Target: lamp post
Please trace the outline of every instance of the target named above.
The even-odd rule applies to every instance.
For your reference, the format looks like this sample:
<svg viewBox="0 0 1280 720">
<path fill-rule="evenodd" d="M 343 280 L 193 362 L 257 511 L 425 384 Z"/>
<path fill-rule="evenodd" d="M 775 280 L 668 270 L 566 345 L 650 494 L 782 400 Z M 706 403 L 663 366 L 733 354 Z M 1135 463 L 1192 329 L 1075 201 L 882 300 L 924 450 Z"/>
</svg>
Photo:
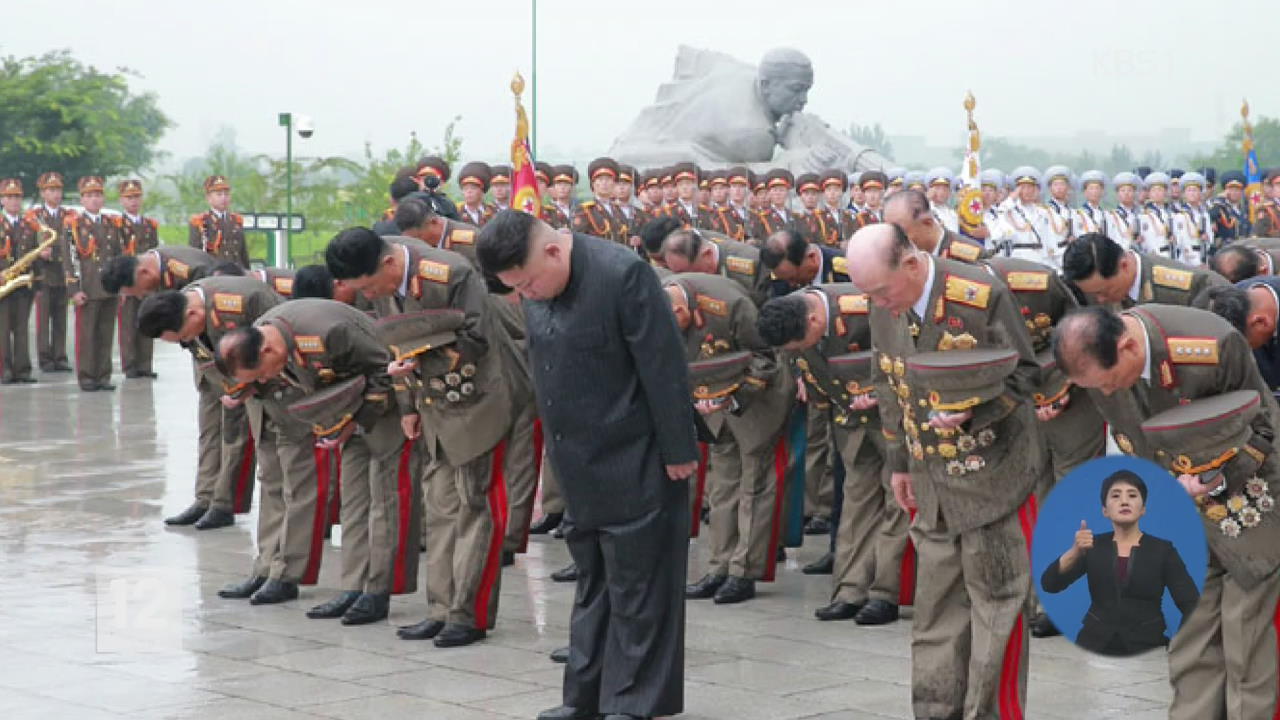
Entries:
<svg viewBox="0 0 1280 720">
<path fill-rule="evenodd" d="M 295 126 L 295 118 L 293 113 L 285 112 L 278 114 L 278 125 L 285 128 L 286 136 L 286 212 L 283 230 L 283 234 L 278 236 L 282 241 L 277 243 L 276 260 L 276 265 L 280 267 L 287 267 L 291 257 L 292 205 L 292 139 Z M 299 136 L 305 139 L 311 137 L 314 132 L 313 122 L 309 116 L 299 115 L 296 119 L 296 126 Z"/>
</svg>

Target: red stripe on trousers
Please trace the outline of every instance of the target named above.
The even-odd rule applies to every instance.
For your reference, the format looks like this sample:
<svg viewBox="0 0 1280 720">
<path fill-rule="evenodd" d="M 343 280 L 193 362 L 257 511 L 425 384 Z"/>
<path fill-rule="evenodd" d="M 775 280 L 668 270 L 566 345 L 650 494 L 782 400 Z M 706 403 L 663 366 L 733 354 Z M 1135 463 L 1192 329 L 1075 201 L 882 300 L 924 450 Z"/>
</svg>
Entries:
<svg viewBox="0 0 1280 720">
<path fill-rule="evenodd" d="M 340 525 L 341 493 L 341 482 L 342 448 L 338 447 L 332 451 L 332 467 L 334 475 L 331 484 L 331 495 L 328 510 L 327 525 L 330 529 L 333 525 Z"/>
<path fill-rule="evenodd" d="M 477 629 L 485 630 L 489 629 L 487 617 L 492 594 L 501 570 L 501 557 L 508 516 L 508 505 L 503 468 L 503 462 L 505 454 L 505 442 L 500 442 L 493 452 L 492 470 L 488 498 L 489 507 L 493 520 L 493 527 L 485 563 L 475 603 L 475 621 Z"/>
<path fill-rule="evenodd" d="M 331 459 L 328 450 L 316 447 L 314 451 L 317 485 L 317 499 L 313 515 L 313 523 L 309 555 L 300 583 L 306 585 L 315 584 L 318 578 L 322 558 L 327 514 L 328 494 L 330 479 L 329 464 Z"/>
<path fill-rule="evenodd" d="M 127 372 L 130 363 L 130 359 L 127 354 L 123 314 L 124 306 L 126 300 L 125 296 L 120 296 L 117 305 L 117 320 L 118 338 L 120 349 L 122 371 Z"/>
<path fill-rule="evenodd" d="M 412 504 L 412 484 L 411 461 L 414 440 L 405 440 L 398 465 L 397 484 L 398 512 L 397 539 L 393 567 L 393 580 L 391 592 L 395 594 L 404 593 L 406 584 L 405 576 L 408 551 L 408 535 L 411 522 Z"/>
<path fill-rule="evenodd" d="M 696 538 L 700 535 L 701 519 L 701 514 L 704 501 L 709 450 L 707 444 L 699 442 L 699 461 L 695 486 L 695 493 L 691 516 L 690 537 Z"/>
<path fill-rule="evenodd" d="M 534 469 L 535 481 L 541 477 L 541 466 L 543 455 L 544 438 L 541 419 L 535 418 L 533 434 Z M 527 552 L 529 533 L 529 524 L 532 519 L 532 505 L 525 515 L 524 525 L 522 529 L 520 545 L 515 552 L 519 553 Z"/>
<path fill-rule="evenodd" d="M 900 583 L 899 606 L 913 606 L 916 575 L 916 566 L 914 545 L 908 536 L 900 567 Z M 914 521 L 916 510 L 909 510 L 909 524 Z"/>
<path fill-rule="evenodd" d="M 1022 643 L 1024 631 L 1024 622 L 1021 611 L 1019 612 L 1006 646 L 999 689 L 999 711 L 1001 720 L 1023 720 L 1024 716 L 1020 697 L 1019 686 L 1022 658 Z M 1032 535 L 1038 510 L 1034 495 L 1031 495 L 1018 510 L 1018 519 L 1029 557 L 1030 555 Z"/>
<path fill-rule="evenodd" d="M 776 579 L 777 549 L 779 540 L 788 461 L 788 453 L 785 439 L 779 439 L 775 449 L 774 465 L 776 493 L 770 528 L 770 537 L 768 547 L 768 556 L 765 561 L 765 569 L 762 581 L 771 582 Z"/>
<path fill-rule="evenodd" d="M 251 509 L 252 494 L 248 487 L 249 478 L 254 469 L 255 446 L 251 431 L 245 443 L 238 473 L 233 488 L 233 513 L 238 514 L 246 513 Z M 249 422 L 246 416 L 245 423 Z"/>
<path fill-rule="evenodd" d="M 74 336 L 74 352 L 76 363 L 77 375 L 79 374 L 81 361 L 80 352 L 81 318 L 82 306 L 76 304 L 74 312 L 75 329 Z M 50 346 L 52 348 L 52 340 Z"/>
</svg>

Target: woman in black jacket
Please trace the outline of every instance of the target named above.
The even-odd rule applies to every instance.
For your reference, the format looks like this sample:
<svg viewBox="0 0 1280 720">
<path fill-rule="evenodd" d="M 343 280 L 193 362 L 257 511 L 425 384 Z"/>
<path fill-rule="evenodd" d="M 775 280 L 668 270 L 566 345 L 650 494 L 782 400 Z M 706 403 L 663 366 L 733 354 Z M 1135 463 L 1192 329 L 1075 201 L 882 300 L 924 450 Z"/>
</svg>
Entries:
<svg viewBox="0 0 1280 720">
<path fill-rule="evenodd" d="M 1076 640 L 1080 647 L 1106 655 L 1130 655 L 1169 645 L 1161 604 L 1166 587 L 1184 617 L 1194 609 L 1198 600 L 1198 591 L 1174 545 L 1169 541 L 1141 532 L 1138 521 L 1146 511 L 1147 487 L 1138 474 L 1122 469 L 1103 481 L 1101 496 L 1104 516 L 1113 523 L 1113 532 L 1095 536 L 1083 520 L 1071 547 L 1046 569 L 1041 578 L 1043 590 L 1049 593 L 1060 593 L 1087 572 L 1091 604 Z"/>
</svg>

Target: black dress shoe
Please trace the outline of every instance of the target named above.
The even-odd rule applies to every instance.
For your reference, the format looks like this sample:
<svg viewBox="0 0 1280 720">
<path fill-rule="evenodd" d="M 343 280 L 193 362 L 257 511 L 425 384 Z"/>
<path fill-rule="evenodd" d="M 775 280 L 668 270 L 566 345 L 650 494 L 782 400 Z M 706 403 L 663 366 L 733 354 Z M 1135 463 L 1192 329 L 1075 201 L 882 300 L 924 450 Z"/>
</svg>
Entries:
<svg viewBox="0 0 1280 720">
<path fill-rule="evenodd" d="M 346 612 L 341 619 L 341 625 L 360 625 L 373 623 L 386 619 L 389 611 L 389 595 L 379 594 L 363 593 Z"/>
<path fill-rule="evenodd" d="M 853 619 L 863 607 L 864 603 L 852 603 L 841 601 L 834 601 L 828 605 L 818 609 L 813 613 L 817 619 L 823 621 L 833 621 Z"/>
<path fill-rule="evenodd" d="M 547 513 L 529 528 L 529 534 L 534 535 L 548 534 L 559 527 L 563 517 L 563 513 Z"/>
<path fill-rule="evenodd" d="M 829 575 L 833 573 L 834 558 L 832 553 L 828 552 L 815 561 L 802 567 L 801 573 L 808 575 Z"/>
<path fill-rule="evenodd" d="M 102 391 L 114 391 L 117 387 L 113 384 L 109 383 L 99 383 L 97 386 L 97 390 Z"/>
<path fill-rule="evenodd" d="M 199 520 L 194 523 L 194 527 L 198 530 L 214 529 L 234 525 L 234 514 L 221 509 L 210 507 Z"/>
<path fill-rule="evenodd" d="M 505 567 L 514 565 L 515 561 L 515 552 L 513 551 L 504 550 L 502 553 L 502 558 L 501 565 Z"/>
<path fill-rule="evenodd" d="M 1041 613 L 1035 616 L 1030 622 L 1031 634 L 1035 637 L 1040 638 L 1056 636 L 1062 633 L 1049 618 L 1046 614 Z"/>
<path fill-rule="evenodd" d="M 158 373 L 151 371 L 147 371 L 142 373 L 143 376 L 150 379 L 158 379 Z"/>
<path fill-rule="evenodd" d="M 554 530 L 551 532 L 551 536 L 556 539 L 564 539 L 564 528 L 563 524 L 556 526 Z"/>
<path fill-rule="evenodd" d="M 787 558 L 786 552 L 786 548 L 779 544 L 775 553 L 775 562 L 785 562 Z"/>
<path fill-rule="evenodd" d="M 576 582 L 578 578 L 578 569 L 575 562 L 570 565 L 552 573 L 550 577 L 553 581 L 563 583 L 572 582 Z"/>
<path fill-rule="evenodd" d="M 563 705 L 539 713 L 536 720 L 598 720 L 600 715 L 596 712 Z"/>
<path fill-rule="evenodd" d="M 410 626 L 403 626 L 397 629 L 397 637 L 407 640 L 422 640 L 434 638 L 445 628 L 445 622 L 428 619 Z"/>
<path fill-rule="evenodd" d="M 563 664 L 567 663 L 570 655 L 570 648 L 566 646 L 566 647 L 557 648 L 548 655 L 553 663 Z"/>
<path fill-rule="evenodd" d="M 603 720 L 649 720 L 649 718 L 627 714 L 611 714 L 603 716 Z"/>
<path fill-rule="evenodd" d="M 49 371 L 49 372 L 62 373 L 67 373 L 72 372 L 72 368 L 69 364 L 61 362 L 55 362 Z"/>
<path fill-rule="evenodd" d="M 123 374 L 126 379 L 136 379 L 141 378 L 146 376 L 143 373 L 135 371 L 130 371 Z"/>
<path fill-rule="evenodd" d="M 18 383 L 27 384 L 33 384 L 38 382 L 36 378 L 27 376 L 23 377 L 14 378 L 14 382 Z"/>
<path fill-rule="evenodd" d="M 714 604 L 731 604 L 743 602 L 755 598 L 755 581 L 730 575 L 716 592 L 713 599 Z"/>
<path fill-rule="evenodd" d="M 899 617 L 899 609 L 898 605 L 879 599 L 871 599 L 858 612 L 854 619 L 858 625 L 882 625 L 896 621 Z"/>
<path fill-rule="evenodd" d="M 274 604 L 297 599 L 299 594 L 299 586 L 295 583 L 270 578 L 262 587 L 249 598 L 251 605 Z"/>
<path fill-rule="evenodd" d="M 814 517 L 805 524 L 803 531 L 805 535 L 825 535 L 830 533 L 830 523 L 826 518 L 818 517 Z"/>
<path fill-rule="evenodd" d="M 0 384 L 6 385 L 10 385 L 15 384 L 18 380 L 11 378 L 0 379 Z"/>
<path fill-rule="evenodd" d="M 697 582 L 686 586 L 685 595 L 686 599 L 706 599 L 714 597 L 719 588 L 725 583 L 727 575 L 720 575 L 706 574 Z"/>
<path fill-rule="evenodd" d="M 358 591 L 345 591 L 340 593 L 332 599 L 307 611 L 306 616 L 312 619 L 332 619 L 342 617 L 361 595 Z"/>
<path fill-rule="evenodd" d="M 83 383 L 78 386 L 82 392 L 95 392 L 99 390 L 100 386 L 96 384 L 92 383 Z"/>
<path fill-rule="evenodd" d="M 50 373 L 55 372 L 53 364 L 41 364 L 39 367 L 40 371 L 44 373 Z"/>
<path fill-rule="evenodd" d="M 195 502 L 185 510 L 178 514 L 165 519 L 165 524 L 177 526 L 190 525 L 196 522 L 204 516 L 208 510 L 208 506 Z"/>
<path fill-rule="evenodd" d="M 459 647 L 469 645 L 486 637 L 487 631 L 456 624 L 447 624 L 443 630 L 434 638 L 433 643 L 437 648 Z"/>
<path fill-rule="evenodd" d="M 268 578 L 257 576 L 239 582 L 228 585 L 218 591 L 218 596 L 223 598 L 232 599 L 245 599 L 250 597 L 261 588 Z"/>
</svg>

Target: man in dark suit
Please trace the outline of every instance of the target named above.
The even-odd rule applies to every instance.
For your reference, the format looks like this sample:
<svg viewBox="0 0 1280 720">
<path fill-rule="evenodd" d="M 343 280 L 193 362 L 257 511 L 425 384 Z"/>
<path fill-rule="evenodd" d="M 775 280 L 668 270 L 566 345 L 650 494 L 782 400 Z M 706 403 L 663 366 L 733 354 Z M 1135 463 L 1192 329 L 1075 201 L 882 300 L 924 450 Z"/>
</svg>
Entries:
<svg viewBox="0 0 1280 720">
<path fill-rule="evenodd" d="M 687 479 L 696 471 L 698 457 L 684 350 L 669 303 L 651 269 L 628 248 L 580 234 L 565 234 L 522 212 L 502 211 L 482 229 L 476 253 L 483 269 L 523 295 L 526 314 L 528 351 L 540 414 L 550 438 L 550 455 L 568 502 L 566 539 L 580 573 L 571 623 L 571 649 L 564 680 L 563 705 L 538 715 L 541 720 L 605 717 L 609 720 L 673 715 L 683 710 L 684 598 L 689 520 Z"/>
</svg>

